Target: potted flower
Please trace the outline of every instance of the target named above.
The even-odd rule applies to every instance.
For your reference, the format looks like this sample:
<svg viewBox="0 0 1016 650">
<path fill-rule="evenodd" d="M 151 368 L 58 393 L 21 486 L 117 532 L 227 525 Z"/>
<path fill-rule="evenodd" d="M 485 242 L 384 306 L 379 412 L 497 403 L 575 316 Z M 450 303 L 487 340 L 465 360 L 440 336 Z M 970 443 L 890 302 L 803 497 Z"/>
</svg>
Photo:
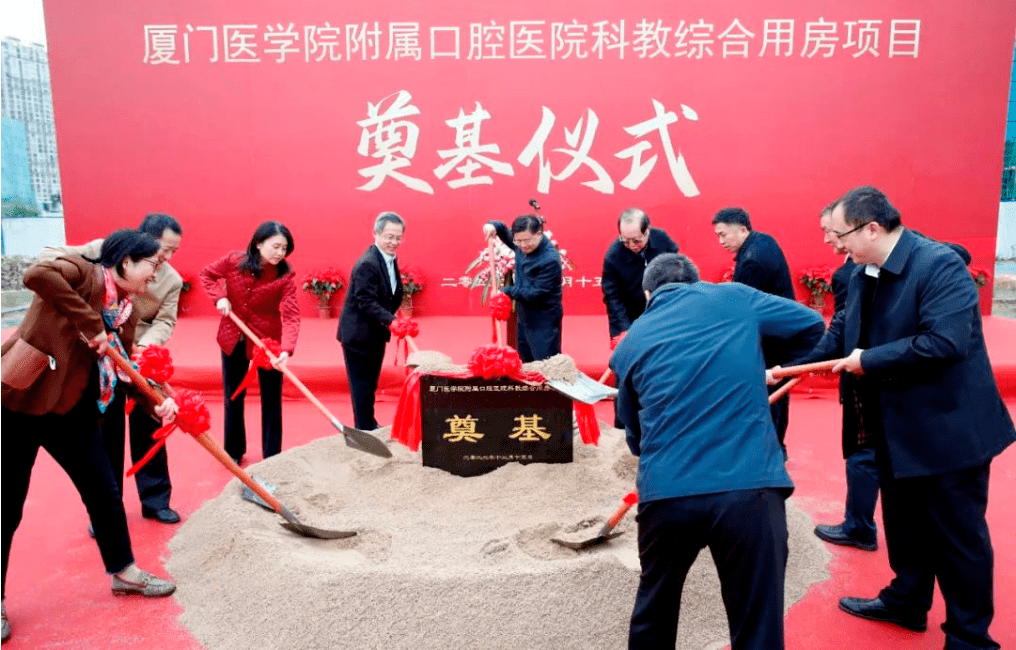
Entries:
<svg viewBox="0 0 1016 650">
<path fill-rule="evenodd" d="M 412 266 L 400 267 L 400 275 L 403 288 L 403 297 L 400 312 L 407 317 L 413 316 L 413 303 L 412 296 L 420 291 L 424 288 L 425 284 L 423 273 L 418 267 Z"/>
<path fill-rule="evenodd" d="M 970 265 L 969 270 L 978 288 L 982 288 L 986 286 L 991 278 L 991 274 L 985 267 L 974 265 Z"/>
<path fill-rule="evenodd" d="M 302 287 L 304 291 L 314 294 L 318 300 L 319 317 L 326 318 L 331 318 L 331 298 L 344 286 L 345 281 L 341 273 L 333 267 L 314 271 L 304 276 Z"/>
<path fill-rule="evenodd" d="M 807 268 L 801 273 L 800 280 L 808 290 L 810 295 L 810 306 L 814 309 L 820 312 L 824 312 L 826 304 L 826 295 L 832 294 L 832 271 L 831 267 L 824 265 L 820 265 Z"/>
<path fill-rule="evenodd" d="M 189 275 L 181 274 L 182 282 L 180 293 L 178 299 L 178 313 L 188 313 L 190 300 L 189 299 L 190 293 L 193 287 L 193 277 Z"/>
</svg>

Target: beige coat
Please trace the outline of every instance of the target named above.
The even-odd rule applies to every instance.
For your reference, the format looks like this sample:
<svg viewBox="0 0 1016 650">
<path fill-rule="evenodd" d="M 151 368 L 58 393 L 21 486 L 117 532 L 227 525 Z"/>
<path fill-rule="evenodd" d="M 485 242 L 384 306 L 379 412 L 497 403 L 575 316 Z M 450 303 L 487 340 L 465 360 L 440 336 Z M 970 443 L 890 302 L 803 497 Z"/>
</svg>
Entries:
<svg viewBox="0 0 1016 650">
<path fill-rule="evenodd" d="M 177 320 L 179 298 L 183 283 L 181 275 L 166 262 L 159 267 L 154 280 L 148 286 L 146 292 L 133 295 L 134 312 L 138 314 L 137 346 L 158 345 L 165 345 L 172 333 Z M 80 246 L 50 247 L 44 248 L 38 257 L 38 261 L 50 261 L 66 255 L 79 255 L 94 259 L 99 258 L 103 239 L 97 239 Z"/>
</svg>

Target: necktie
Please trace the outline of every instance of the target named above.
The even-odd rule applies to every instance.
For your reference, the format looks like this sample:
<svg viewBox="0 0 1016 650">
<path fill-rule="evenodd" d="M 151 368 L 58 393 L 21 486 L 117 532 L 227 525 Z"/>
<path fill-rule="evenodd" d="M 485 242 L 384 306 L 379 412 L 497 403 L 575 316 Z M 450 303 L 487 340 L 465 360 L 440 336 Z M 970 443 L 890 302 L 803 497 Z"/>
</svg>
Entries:
<svg viewBox="0 0 1016 650">
<path fill-rule="evenodd" d="M 396 289 L 396 278 L 394 264 L 394 258 L 387 260 L 388 272 L 391 285 L 391 289 L 393 294 L 395 293 Z"/>
</svg>

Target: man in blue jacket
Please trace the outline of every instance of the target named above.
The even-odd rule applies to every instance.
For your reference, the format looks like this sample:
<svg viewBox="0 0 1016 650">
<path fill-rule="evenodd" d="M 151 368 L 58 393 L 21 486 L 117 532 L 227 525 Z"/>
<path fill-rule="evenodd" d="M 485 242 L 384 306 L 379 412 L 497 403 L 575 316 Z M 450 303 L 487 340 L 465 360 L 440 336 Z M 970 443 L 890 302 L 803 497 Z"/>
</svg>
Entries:
<svg viewBox="0 0 1016 650">
<path fill-rule="evenodd" d="M 874 599 L 842 598 L 839 607 L 854 616 L 891 623 L 916 631 L 925 631 L 936 578 L 946 604 L 946 649 L 999 648 L 987 632 L 993 616 L 993 552 L 985 518 L 991 460 L 1015 440 L 1016 431 L 997 389 L 984 343 L 977 288 L 961 257 L 951 248 L 903 228 L 899 213 L 879 189 L 861 186 L 847 193 L 831 212 L 830 229 L 858 266 L 851 276 L 845 309 L 835 316 L 824 338 L 805 361 L 847 356 L 834 370 L 852 373 L 856 381 L 862 425 L 875 446 L 883 508 L 883 523 L 893 580 Z"/>
<path fill-rule="evenodd" d="M 637 486 L 639 495 L 638 540 L 642 570 L 630 627 L 629 648 L 675 648 L 681 591 L 687 572 L 701 549 L 708 546 L 716 561 L 734 650 L 753 648 L 778 650 L 784 647 L 783 606 L 788 534 L 784 501 L 793 488 L 768 407 L 763 355 L 759 342 L 763 337 L 778 340 L 787 350 L 801 354 L 814 348 L 825 327 L 820 315 L 803 305 L 735 283 L 716 285 L 702 282 L 692 261 L 680 254 L 663 254 L 646 267 L 642 287 L 651 294 L 646 310 L 632 326 L 611 357 L 611 367 L 618 377 L 618 414 L 625 425 L 628 445 L 639 460 Z"/>
</svg>

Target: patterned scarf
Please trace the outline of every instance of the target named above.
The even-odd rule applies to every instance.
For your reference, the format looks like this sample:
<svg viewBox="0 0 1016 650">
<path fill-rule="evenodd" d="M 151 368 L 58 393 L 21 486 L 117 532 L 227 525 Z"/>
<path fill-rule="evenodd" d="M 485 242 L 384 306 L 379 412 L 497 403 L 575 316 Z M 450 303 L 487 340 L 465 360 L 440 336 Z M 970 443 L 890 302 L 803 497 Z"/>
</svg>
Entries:
<svg viewBox="0 0 1016 650">
<path fill-rule="evenodd" d="M 113 347 L 126 359 L 130 359 L 116 331 L 131 315 L 133 307 L 131 299 L 129 295 L 117 303 L 117 290 L 112 269 L 103 267 L 104 285 L 105 291 L 102 314 L 106 326 L 111 330 L 108 334 L 109 344 Z M 100 396 L 97 403 L 100 412 L 104 414 L 113 398 L 113 394 L 118 378 L 129 383 L 131 378 L 114 366 L 113 361 L 106 355 L 102 355 L 97 361 L 100 374 Z"/>
</svg>

